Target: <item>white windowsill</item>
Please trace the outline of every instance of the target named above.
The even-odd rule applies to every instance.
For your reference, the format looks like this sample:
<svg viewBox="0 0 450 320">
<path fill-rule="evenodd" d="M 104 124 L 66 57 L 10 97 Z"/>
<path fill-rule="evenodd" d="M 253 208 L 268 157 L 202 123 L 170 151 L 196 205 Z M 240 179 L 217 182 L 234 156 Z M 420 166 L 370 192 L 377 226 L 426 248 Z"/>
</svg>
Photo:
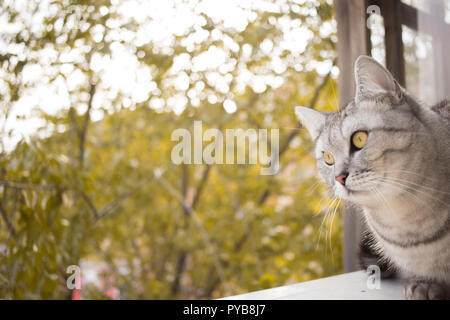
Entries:
<svg viewBox="0 0 450 320">
<path fill-rule="evenodd" d="M 368 275 L 363 270 L 354 272 L 296 284 L 258 291 L 223 298 L 221 299 L 250 300 L 271 300 L 275 299 L 284 300 L 306 300 L 310 299 L 327 300 L 345 300 L 349 299 L 370 300 L 399 300 L 404 299 L 404 282 L 399 279 L 381 279 L 381 289 L 368 289 L 367 284 Z"/>
</svg>

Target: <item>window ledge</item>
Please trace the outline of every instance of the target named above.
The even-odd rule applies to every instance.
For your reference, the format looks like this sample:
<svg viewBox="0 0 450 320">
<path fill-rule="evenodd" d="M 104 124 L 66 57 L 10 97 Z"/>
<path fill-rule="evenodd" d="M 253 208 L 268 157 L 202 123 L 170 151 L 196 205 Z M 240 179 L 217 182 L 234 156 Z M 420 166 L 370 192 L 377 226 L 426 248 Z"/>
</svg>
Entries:
<svg viewBox="0 0 450 320">
<path fill-rule="evenodd" d="M 221 299 L 246 300 L 272 300 L 276 299 L 283 300 L 306 300 L 310 299 L 327 300 L 345 300 L 349 299 L 368 300 L 400 300 L 404 299 L 404 282 L 400 279 L 382 279 L 380 289 L 368 289 L 367 284 L 368 275 L 363 270 L 354 272 L 296 284 L 258 291 L 223 298 Z"/>
</svg>

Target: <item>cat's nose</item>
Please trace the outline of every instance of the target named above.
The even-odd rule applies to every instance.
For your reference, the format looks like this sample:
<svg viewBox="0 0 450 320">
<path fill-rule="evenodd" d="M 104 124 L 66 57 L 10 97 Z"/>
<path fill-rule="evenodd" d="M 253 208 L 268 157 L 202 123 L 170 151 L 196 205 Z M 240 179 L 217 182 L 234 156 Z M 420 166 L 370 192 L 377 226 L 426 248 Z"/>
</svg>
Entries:
<svg viewBox="0 0 450 320">
<path fill-rule="evenodd" d="M 334 179 L 343 185 L 345 185 L 345 181 L 348 175 L 347 173 L 343 173 L 338 176 Z"/>
</svg>

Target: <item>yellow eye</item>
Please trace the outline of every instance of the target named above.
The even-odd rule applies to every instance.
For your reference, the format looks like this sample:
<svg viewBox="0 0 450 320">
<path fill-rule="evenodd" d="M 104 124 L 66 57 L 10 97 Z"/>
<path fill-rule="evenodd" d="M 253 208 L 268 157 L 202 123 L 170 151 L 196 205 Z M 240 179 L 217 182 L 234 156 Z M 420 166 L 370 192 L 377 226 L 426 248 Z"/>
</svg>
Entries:
<svg viewBox="0 0 450 320">
<path fill-rule="evenodd" d="M 368 136 L 367 132 L 363 131 L 356 131 L 352 136 L 351 141 L 354 147 L 358 149 L 362 149 L 365 145 L 367 141 Z"/>
<path fill-rule="evenodd" d="M 328 152 L 323 152 L 323 157 L 325 162 L 329 165 L 333 165 L 334 163 L 334 158 L 332 154 Z"/>
</svg>

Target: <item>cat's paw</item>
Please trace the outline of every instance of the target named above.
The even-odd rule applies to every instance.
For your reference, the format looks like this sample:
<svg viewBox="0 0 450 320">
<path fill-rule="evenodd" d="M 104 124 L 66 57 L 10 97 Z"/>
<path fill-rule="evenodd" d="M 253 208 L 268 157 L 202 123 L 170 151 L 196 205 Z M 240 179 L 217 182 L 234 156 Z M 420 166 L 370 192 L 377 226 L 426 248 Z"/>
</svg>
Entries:
<svg viewBox="0 0 450 320">
<path fill-rule="evenodd" d="M 435 282 L 420 280 L 411 280 L 405 287 L 405 298 L 408 300 L 440 300 L 449 299 L 446 286 Z"/>
</svg>

